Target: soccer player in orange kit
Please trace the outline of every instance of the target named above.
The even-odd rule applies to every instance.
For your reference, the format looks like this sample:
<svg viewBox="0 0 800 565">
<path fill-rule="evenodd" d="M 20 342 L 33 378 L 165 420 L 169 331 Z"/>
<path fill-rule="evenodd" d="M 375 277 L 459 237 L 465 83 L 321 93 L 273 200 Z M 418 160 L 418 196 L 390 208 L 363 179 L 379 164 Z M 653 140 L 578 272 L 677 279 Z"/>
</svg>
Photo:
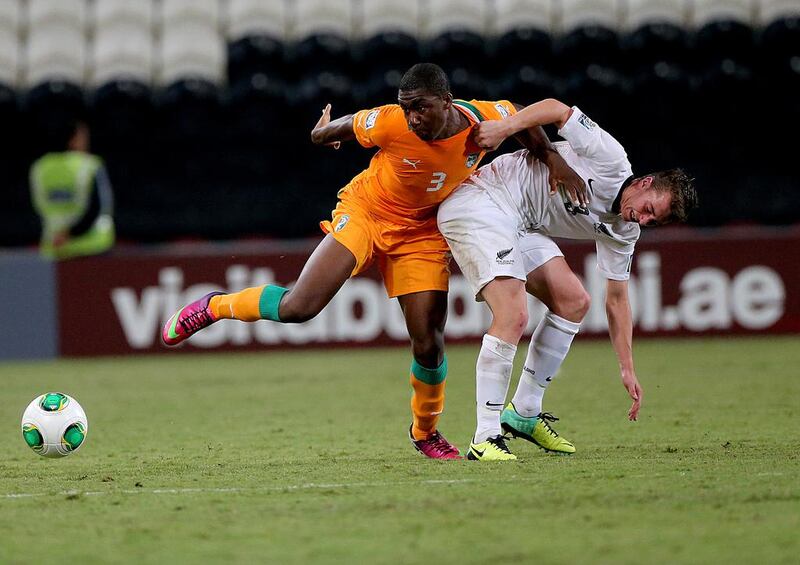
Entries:
<svg viewBox="0 0 800 565">
<path fill-rule="evenodd" d="M 314 317 L 326 306 L 349 278 L 359 274 L 377 260 L 389 298 L 398 297 L 412 344 L 411 380 L 413 421 L 409 432 L 413 447 L 432 459 L 459 459 L 458 451 L 436 428 L 443 409 L 447 366 L 443 337 L 447 307 L 449 250 L 435 223 L 438 204 L 476 169 L 486 152 L 472 141 L 472 126 L 485 119 L 501 119 L 515 112 L 518 106 L 506 101 L 454 101 L 445 72 L 434 64 L 416 64 L 402 77 L 397 103 L 362 111 L 330 121 L 329 104 L 311 133 L 312 142 L 337 147 L 343 141 L 356 139 L 363 147 L 380 147 L 367 168 L 339 192 L 339 201 L 330 221 L 320 222 L 326 235 L 311 255 L 292 289 L 269 284 L 230 294 L 213 292 L 180 309 L 165 325 L 161 336 L 167 345 L 175 345 L 221 318 L 251 321 L 266 319 L 284 323 L 301 323 Z M 551 147 L 544 133 L 540 129 L 530 144 L 538 148 L 537 156 L 549 166 L 551 184 L 562 182 L 575 194 L 583 183 Z"/>
</svg>

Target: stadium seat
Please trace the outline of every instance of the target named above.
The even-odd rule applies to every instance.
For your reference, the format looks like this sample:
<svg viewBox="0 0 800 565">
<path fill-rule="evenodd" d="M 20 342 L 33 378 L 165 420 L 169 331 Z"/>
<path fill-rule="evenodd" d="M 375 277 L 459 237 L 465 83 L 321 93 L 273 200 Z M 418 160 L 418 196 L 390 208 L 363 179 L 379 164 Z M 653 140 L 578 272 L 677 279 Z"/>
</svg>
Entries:
<svg viewBox="0 0 800 565">
<path fill-rule="evenodd" d="M 507 73 L 489 85 L 489 99 L 507 99 L 518 104 L 527 105 L 546 98 L 555 97 L 560 93 L 554 76 L 538 66 L 525 65 L 518 68 L 512 73 Z"/>
<path fill-rule="evenodd" d="M 281 1 L 275 2 L 265 2 L 261 0 L 229 0 L 226 19 L 227 20 L 226 37 L 232 42 L 244 37 L 253 36 L 268 36 L 282 43 L 287 41 L 288 14 L 285 3 Z"/>
<path fill-rule="evenodd" d="M 48 0 L 30 0 L 28 3 L 28 25 L 29 31 L 34 31 L 42 26 L 55 23 L 59 23 L 69 27 L 85 31 L 87 19 L 87 3 L 82 0 L 60 0 L 56 1 Z"/>
<path fill-rule="evenodd" d="M 620 4 L 619 0 L 562 0 L 561 35 L 556 40 L 554 48 L 559 69 L 563 73 L 584 69 L 591 64 L 610 66 L 619 63 L 619 46 Z"/>
<path fill-rule="evenodd" d="M 221 27 L 220 22 L 221 15 L 220 10 L 220 3 L 216 0 L 161 0 L 161 25 L 164 30 L 168 29 L 172 27 L 192 22 L 214 28 L 219 31 Z"/>
<path fill-rule="evenodd" d="M 106 83 L 94 90 L 91 96 L 90 112 L 93 149 L 102 155 L 114 154 L 126 161 L 130 161 L 129 156 L 134 153 L 141 153 L 142 147 L 152 134 L 153 118 L 154 110 L 151 90 L 147 84 L 132 79 L 118 79 Z"/>
<path fill-rule="evenodd" d="M 358 97 L 359 104 L 359 108 L 370 108 L 393 102 L 397 99 L 398 88 L 405 69 L 397 68 L 385 70 L 379 69 L 374 71 L 364 80 L 359 84 L 356 93 Z"/>
<path fill-rule="evenodd" d="M 146 1 L 132 2 L 128 0 L 93 0 L 94 9 L 90 19 L 90 24 L 95 33 L 107 27 L 112 27 L 121 23 L 134 24 L 152 31 L 155 21 L 154 17 L 155 13 L 153 3 Z"/>
<path fill-rule="evenodd" d="M 24 97 L 23 102 L 27 122 L 31 132 L 31 147 L 34 155 L 40 155 L 45 152 L 56 149 L 53 145 L 53 138 L 56 133 L 60 139 L 63 130 L 76 120 L 84 118 L 86 114 L 84 95 L 82 89 L 76 84 L 62 80 L 50 80 L 38 84 L 28 90 Z"/>
<path fill-rule="evenodd" d="M 466 67 L 457 67 L 449 73 L 449 78 L 452 92 L 454 97 L 461 99 L 470 100 L 475 99 L 480 100 L 484 100 L 488 98 L 489 86 L 483 74 Z"/>
<path fill-rule="evenodd" d="M 624 23 L 625 33 L 621 41 L 628 67 L 634 70 L 644 67 L 649 69 L 657 62 L 665 62 L 677 64 L 685 64 L 688 50 L 688 35 L 685 28 L 687 19 L 687 9 L 686 0 L 629 0 L 627 14 Z"/>
<path fill-rule="evenodd" d="M 0 168 L 3 172 L 3 198 L 4 206 L 9 212 L 0 225 L 0 247 L 31 244 L 38 239 L 40 222 L 32 208 L 30 193 L 28 189 L 28 166 L 33 159 L 29 146 L 29 124 L 24 120 L 20 109 L 18 96 L 10 86 L 0 84 L 0 121 L 3 125 L 3 134 L 0 138 Z"/>
<path fill-rule="evenodd" d="M 21 31 L 23 17 L 23 13 L 21 0 L 0 0 L 0 29 L 5 29 L 19 35 Z"/>
<path fill-rule="evenodd" d="M 552 68 L 553 3 L 549 0 L 497 0 L 495 4 L 496 19 L 493 31 L 497 38 L 496 51 L 494 56 L 499 74 L 513 73 L 522 66 L 530 66 L 546 69 Z"/>
<path fill-rule="evenodd" d="M 752 70 L 738 62 L 728 59 L 704 69 L 696 86 L 695 101 L 699 108 L 712 108 L 715 115 L 728 117 L 740 115 L 742 108 L 750 107 L 756 95 L 756 81 Z M 735 162 L 745 157 L 746 153 L 751 150 L 750 144 L 746 143 L 730 142 L 740 137 L 742 130 L 741 121 L 736 119 L 715 120 L 714 127 L 711 133 L 718 139 L 717 143 L 709 144 L 708 151 L 725 159 L 725 162 Z"/>
<path fill-rule="evenodd" d="M 12 87 L 17 87 L 19 83 L 20 67 L 20 59 L 18 38 L 16 31 L 4 27 L 0 27 L 0 85 L 4 85 Z"/>
<path fill-rule="evenodd" d="M 200 78 L 185 78 L 172 83 L 161 91 L 156 101 L 160 124 L 168 136 L 190 145 L 196 142 L 201 145 L 210 137 L 217 137 L 221 107 L 221 96 L 219 88 L 216 83 Z"/>
<path fill-rule="evenodd" d="M 695 30 L 695 43 L 693 51 L 693 59 L 705 66 L 729 58 L 734 60 L 752 63 L 754 58 L 754 34 L 751 25 L 752 8 L 750 0 L 695 0 L 690 26 Z"/>
<path fill-rule="evenodd" d="M 227 104 L 229 111 L 229 117 L 230 129 L 234 138 L 238 140 L 244 139 L 247 144 L 259 141 L 272 143 L 284 125 L 285 112 L 283 110 L 286 104 L 285 96 L 286 86 L 284 82 L 268 75 L 262 74 L 257 74 L 231 85 Z"/>
<path fill-rule="evenodd" d="M 354 33 L 354 17 L 350 0 L 299 0 L 293 3 L 293 21 L 291 38 L 294 43 L 291 70 L 295 80 L 307 72 L 342 72 L 350 68 L 351 55 L 350 48 Z"/>
<path fill-rule="evenodd" d="M 86 38 L 82 28 L 74 26 L 74 22 L 52 20 L 30 28 L 27 44 L 26 70 L 24 84 L 29 87 L 51 79 L 62 79 L 79 85 L 83 84 L 86 74 Z"/>
<path fill-rule="evenodd" d="M 690 73 L 683 67 L 672 63 L 660 62 L 647 69 L 641 69 L 633 79 L 632 101 L 641 100 L 647 103 L 633 103 L 614 120 L 622 123 L 620 127 L 621 134 L 636 142 L 626 146 L 631 160 L 641 172 L 669 168 L 686 161 L 687 155 L 695 154 L 707 141 L 688 134 L 696 120 L 707 121 L 700 115 L 705 109 L 698 108 L 693 102 L 690 81 Z M 616 124 L 609 124 L 609 128 L 616 132 Z"/>
<path fill-rule="evenodd" d="M 761 27 L 759 57 L 761 65 L 779 73 L 789 63 L 793 57 L 800 57 L 800 4 L 787 0 L 759 0 L 759 19 Z"/>
<path fill-rule="evenodd" d="M 90 83 L 95 87 L 115 79 L 128 78 L 148 85 L 152 83 L 154 72 L 154 47 L 151 28 L 142 22 L 133 20 L 118 20 L 96 28 L 92 50 L 92 66 Z"/>
<path fill-rule="evenodd" d="M 187 21 L 183 23 L 163 27 L 160 60 L 160 69 L 159 84 L 168 85 L 187 78 L 197 78 L 217 84 L 225 83 L 225 47 L 223 39 L 216 27 L 200 21 Z"/>
<path fill-rule="evenodd" d="M 488 68 L 489 64 L 485 49 L 489 21 L 490 5 L 487 0 L 430 0 L 423 31 L 427 40 L 428 59 L 437 63 L 450 73 L 459 68 L 468 69 L 472 72 L 482 72 Z"/>
<path fill-rule="evenodd" d="M 279 77 L 285 74 L 284 63 L 287 34 L 288 17 L 285 2 L 264 2 L 260 0 L 231 0 L 228 6 L 226 36 L 228 40 L 227 62 L 228 66 L 228 79 L 231 84 L 240 83 L 246 84 L 254 75 L 263 74 Z"/>
<path fill-rule="evenodd" d="M 569 75 L 562 87 L 560 97 L 566 104 L 578 106 L 591 118 L 605 128 L 612 132 L 624 143 L 626 130 L 625 126 L 626 114 L 630 106 L 632 90 L 629 79 L 615 69 L 596 65 L 589 65 L 585 71 L 576 71 Z"/>
<path fill-rule="evenodd" d="M 357 52 L 360 71 L 364 78 L 395 70 L 405 70 L 420 61 L 419 28 L 419 5 L 418 1 L 400 0 L 374 0 L 362 4 L 360 41 Z"/>
<path fill-rule="evenodd" d="M 227 144 L 228 149 L 222 157 L 225 161 L 231 183 L 237 185 L 250 185 L 270 179 L 282 157 L 276 149 L 276 139 L 283 139 L 287 121 L 285 96 L 286 86 L 281 80 L 265 74 L 256 74 L 231 84 L 226 106 L 226 131 L 229 142 Z"/>
</svg>

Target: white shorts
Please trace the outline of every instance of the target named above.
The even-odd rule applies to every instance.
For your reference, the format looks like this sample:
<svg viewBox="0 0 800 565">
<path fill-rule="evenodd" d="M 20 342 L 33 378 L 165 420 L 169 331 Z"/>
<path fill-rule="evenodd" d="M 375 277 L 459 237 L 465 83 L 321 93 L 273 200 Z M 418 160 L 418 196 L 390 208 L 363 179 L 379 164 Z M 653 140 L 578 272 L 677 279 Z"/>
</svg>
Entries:
<svg viewBox="0 0 800 565">
<path fill-rule="evenodd" d="M 438 213 L 438 226 L 463 274 L 471 286 L 477 300 L 482 300 L 481 291 L 483 287 L 497 277 L 509 277 L 525 281 L 528 274 L 554 257 L 563 257 L 563 253 L 552 239 L 540 233 L 525 231 L 523 221 L 513 212 L 502 210 L 489 196 L 486 190 L 471 184 L 462 184 L 440 205 Z"/>
</svg>

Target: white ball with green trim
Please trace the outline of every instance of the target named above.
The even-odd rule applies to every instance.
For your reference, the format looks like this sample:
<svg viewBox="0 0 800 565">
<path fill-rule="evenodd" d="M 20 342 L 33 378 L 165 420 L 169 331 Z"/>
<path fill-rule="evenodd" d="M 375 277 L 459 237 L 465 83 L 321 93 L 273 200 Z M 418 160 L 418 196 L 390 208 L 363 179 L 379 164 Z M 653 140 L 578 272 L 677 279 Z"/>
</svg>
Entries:
<svg viewBox="0 0 800 565">
<path fill-rule="evenodd" d="M 88 421 L 84 410 L 74 398 L 59 392 L 49 392 L 35 398 L 28 406 L 24 412 L 21 424 L 23 438 L 28 446 L 39 455 L 50 458 L 57 458 L 64 457 L 74 452 L 84 444 L 88 430 Z"/>
</svg>

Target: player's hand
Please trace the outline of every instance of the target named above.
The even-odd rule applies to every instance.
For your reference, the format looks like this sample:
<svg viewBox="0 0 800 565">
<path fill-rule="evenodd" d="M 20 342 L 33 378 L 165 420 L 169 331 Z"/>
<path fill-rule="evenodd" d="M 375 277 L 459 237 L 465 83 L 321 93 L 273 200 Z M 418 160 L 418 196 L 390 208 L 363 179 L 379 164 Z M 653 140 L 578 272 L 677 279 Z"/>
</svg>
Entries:
<svg viewBox="0 0 800 565">
<path fill-rule="evenodd" d="M 331 108 L 331 104 L 327 104 L 322 110 L 322 114 L 318 121 L 312 130 L 313 131 L 320 129 L 328 125 L 331 120 L 330 116 Z M 324 145 L 332 147 L 335 149 L 339 149 L 341 145 L 341 141 L 336 141 L 328 143 Z"/>
<path fill-rule="evenodd" d="M 474 126 L 473 135 L 473 139 L 478 146 L 485 150 L 495 150 L 511 133 L 503 120 L 488 120 L 479 123 Z"/>
<path fill-rule="evenodd" d="M 628 413 L 628 417 L 630 421 L 637 421 L 639 410 L 642 402 L 643 392 L 641 387 L 635 374 L 631 373 L 629 374 L 623 374 L 622 379 L 623 385 L 633 401 L 632 405 Z"/>
<path fill-rule="evenodd" d="M 556 151 L 549 152 L 550 157 L 546 163 L 549 170 L 549 175 L 550 195 L 556 194 L 560 187 L 567 191 L 573 204 L 580 206 L 586 206 L 588 203 L 588 198 L 586 184 L 582 178 L 575 172 Z"/>
</svg>

